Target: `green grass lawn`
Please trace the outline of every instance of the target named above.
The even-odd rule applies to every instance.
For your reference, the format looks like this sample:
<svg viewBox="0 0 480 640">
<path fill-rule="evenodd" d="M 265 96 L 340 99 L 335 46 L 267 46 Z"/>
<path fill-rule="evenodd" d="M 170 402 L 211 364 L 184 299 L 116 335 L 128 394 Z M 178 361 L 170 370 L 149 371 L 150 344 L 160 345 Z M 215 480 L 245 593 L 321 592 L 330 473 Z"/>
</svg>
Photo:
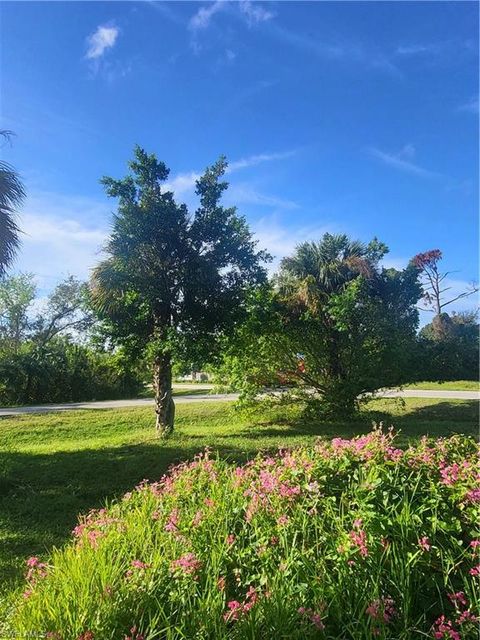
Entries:
<svg viewBox="0 0 480 640">
<path fill-rule="evenodd" d="M 472 391 L 480 391 L 480 385 L 478 381 L 468 380 L 460 380 L 458 381 L 436 382 L 421 382 L 414 384 L 408 385 L 404 388 L 414 390 L 416 389 L 427 390 L 447 390 L 455 391 L 459 390 Z"/>
<path fill-rule="evenodd" d="M 372 420 L 401 429 L 403 442 L 421 435 L 446 436 L 456 433 L 475 434 L 478 422 L 478 401 L 467 401 L 416 399 L 384 399 L 373 401 L 357 421 L 348 423 L 304 422 L 292 410 L 248 415 L 237 412 L 229 402 L 202 402 L 178 405 L 176 434 L 164 442 L 155 438 L 153 413 L 150 407 L 115 410 L 91 410 L 19 416 L 0 419 L 0 585 L 0 589 L 10 590 L 22 575 L 25 557 L 46 554 L 52 545 L 62 545 L 76 523 L 78 513 L 100 506 L 131 488 L 141 480 L 159 478 L 171 464 L 191 457 L 207 445 L 226 458 L 242 461 L 262 450 L 308 443 L 316 436 L 347 437 L 370 430 Z"/>
</svg>

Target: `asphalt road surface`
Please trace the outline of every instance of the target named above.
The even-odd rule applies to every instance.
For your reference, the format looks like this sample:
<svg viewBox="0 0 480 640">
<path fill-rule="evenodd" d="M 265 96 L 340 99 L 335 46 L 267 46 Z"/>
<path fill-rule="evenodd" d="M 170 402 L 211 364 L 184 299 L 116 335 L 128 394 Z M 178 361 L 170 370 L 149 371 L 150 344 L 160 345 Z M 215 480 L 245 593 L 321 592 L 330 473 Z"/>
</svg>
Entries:
<svg viewBox="0 0 480 640">
<path fill-rule="evenodd" d="M 106 401 L 94 401 L 79 403 L 69 403 L 0 408 L 0 416 L 9 416 L 78 410 L 101 409 L 117 409 L 129 407 L 141 407 L 153 405 L 153 399 L 147 399 L 116 400 Z M 386 390 L 379 393 L 378 397 L 430 398 L 439 399 L 449 399 L 480 400 L 480 392 L 476 391 L 404 390 Z M 218 394 L 204 393 L 206 394 L 184 395 L 175 397 L 175 403 L 179 404 L 203 401 L 231 401 L 238 398 L 238 394 Z"/>
</svg>

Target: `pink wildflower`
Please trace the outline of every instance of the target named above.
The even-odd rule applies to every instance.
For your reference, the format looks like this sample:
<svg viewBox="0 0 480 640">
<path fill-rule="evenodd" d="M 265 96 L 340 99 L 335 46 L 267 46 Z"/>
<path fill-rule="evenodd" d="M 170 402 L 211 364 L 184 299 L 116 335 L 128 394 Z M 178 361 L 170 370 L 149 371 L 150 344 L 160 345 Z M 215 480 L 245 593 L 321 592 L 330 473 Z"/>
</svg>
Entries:
<svg viewBox="0 0 480 640">
<path fill-rule="evenodd" d="M 452 486 L 459 478 L 460 469 L 459 464 L 455 463 L 449 466 L 445 466 L 440 469 L 441 482 L 447 486 Z"/>
<path fill-rule="evenodd" d="M 465 606 L 468 604 L 466 599 L 465 594 L 463 591 L 458 591 L 460 592 L 452 593 L 448 594 L 448 597 L 452 603 L 452 604 L 457 605 L 457 602 L 458 603 Z"/>
<path fill-rule="evenodd" d="M 367 537 L 365 531 L 361 529 L 355 531 L 350 531 L 350 538 L 353 544 L 358 548 L 359 552 L 362 557 L 367 557 L 369 553 L 367 545 Z"/>
<path fill-rule="evenodd" d="M 243 610 L 242 604 L 236 600 L 232 600 L 227 603 L 228 610 L 223 617 L 226 622 L 238 620 Z"/>
<path fill-rule="evenodd" d="M 138 569 L 146 569 L 151 567 L 151 565 L 143 562 L 139 560 L 134 560 L 131 562 L 131 566 Z"/>
<path fill-rule="evenodd" d="M 40 562 L 39 557 L 32 556 L 26 560 L 26 564 L 28 568 L 26 575 L 26 579 L 32 583 L 34 583 L 38 579 L 45 577 L 47 573 L 47 564 Z"/>
<path fill-rule="evenodd" d="M 317 612 L 310 608 L 300 607 L 298 609 L 298 613 L 306 618 L 318 629 L 322 631 L 325 627 L 322 621 L 321 614 Z"/>
<path fill-rule="evenodd" d="M 288 524 L 289 521 L 289 517 L 285 515 L 281 515 L 277 520 L 277 524 L 281 526 Z"/>
<path fill-rule="evenodd" d="M 431 546 L 428 536 L 424 536 L 419 539 L 417 543 L 420 548 L 424 551 L 427 552 L 430 550 Z"/>
<path fill-rule="evenodd" d="M 480 564 L 476 566 L 469 570 L 469 574 L 475 577 L 476 576 L 480 576 Z"/>
<path fill-rule="evenodd" d="M 259 596 L 257 590 L 252 586 L 250 586 L 246 594 L 244 603 L 234 600 L 227 603 L 228 610 L 223 617 L 226 622 L 235 621 L 252 609 L 259 600 Z"/>
<path fill-rule="evenodd" d="M 174 560 L 171 564 L 172 571 L 178 569 L 186 575 L 192 575 L 196 574 L 202 565 L 201 561 L 197 559 L 194 553 L 190 552 L 185 554 L 176 560 Z"/>
<path fill-rule="evenodd" d="M 195 515 L 193 519 L 192 524 L 193 527 L 197 527 L 201 522 L 203 518 L 203 512 L 200 510 L 198 510 Z"/>
<path fill-rule="evenodd" d="M 461 636 L 458 632 L 454 630 L 451 620 L 446 620 L 444 615 L 441 615 L 435 622 L 433 626 L 433 632 L 434 638 L 439 640 L 446 637 L 452 640 L 461 640 Z"/>
<path fill-rule="evenodd" d="M 144 640 L 144 638 L 143 634 L 139 633 L 135 624 L 130 630 L 130 635 L 126 635 L 124 636 L 124 640 Z"/>
<path fill-rule="evenodd" d="M 175 508 L 171 512 L 169 516 L 166 524 L 164 528 L 166 532 L 175 532 L 178 530 L 179 516 L 179 510 Z"/>
<path fill-rule="evenodd" d="M 231 546 L 232 545 L 235 543 L 236 538 L 234 534 L 229 534 L 226 539 L 227 545 Z"/>
<path fill-rule="evenodd" d="M 480 488 L 477 488 L 470 490 L 466 493 L 465 498 L 467 502 L 475 504 L 480 502 Z"/>
<path fill-rule="evenodd" d="M 464 610 L 460 615 L 457 620 L 457 624 L 461 625 L 467 622 L 476 623 L 480 620 L 480 619 L 471 612 L 467 610 Z"/>
</svg>

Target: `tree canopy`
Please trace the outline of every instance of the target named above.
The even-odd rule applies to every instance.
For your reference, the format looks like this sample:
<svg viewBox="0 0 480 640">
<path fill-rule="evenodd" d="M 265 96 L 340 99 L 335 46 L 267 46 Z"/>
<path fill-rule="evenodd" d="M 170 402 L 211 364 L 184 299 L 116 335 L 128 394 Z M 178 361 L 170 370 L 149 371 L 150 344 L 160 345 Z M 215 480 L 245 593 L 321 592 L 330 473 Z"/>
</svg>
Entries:
<svg viewBox="0 0 480 640">
<path fill-rule="evenodd" d="M 92 279 L 92 301 L 97 312 L 108 325 L 113 340 L 124 345 L 136 356 L 145 356 L 151 361 L 156 402 L 157 430 L 163 434 L 173 430 L 174 408 L 171 392 L 171 366 L 176 357 L 198 362 L 207 360 L 214 354 L 220 336 L 231 330 L 245 312 L 244 299 L 249 288 L 266 280 L 266 271 L 261 264 L 269 258 L 265 252 L 259 251 L 245 220 L 233 207 L 227 208 L 221 205 L 221 197 L 229 185 L 222 179 L 228 164 L 223 157 L 207 169 L 195 185 L 200 204 L 194 213 L 189 212 L 186 205 L 177 203 L 172 192 L 164 186 L 170 170 L 152 154 L 137 146 L 129 166 L 132 173 L 123 179 L 102 178 L 108 196 L 118 198 L 118 208 L 114 216 L 113 230 L 105 248 L 107 256 L 95 269 Z"/>
<path fill-rule="evenodd" d="M 275 288 L 252 305 L 249 329 L 243 328 L 237 335 L 239 342 L 232 345 L 230 362 L 240 386 L 254 394 L 267 380 L 293 384 L 297 391 L 303 389 L 307 406 L 328 414 L 349 414 L 353 412 L 361 394 L 404 382 L 413 376 L 413 358 L 418 315 L 416 304 L 421 295 L 417 269 L 412 265 L 402 271 L 382 268 L 379 263 L 388 248 L 376 239 L 366 245 L 342 235 L 325 234 L 321 241 L 300 244 L 293 255 L 283 260 L 275 281 Z"/>
</svg>

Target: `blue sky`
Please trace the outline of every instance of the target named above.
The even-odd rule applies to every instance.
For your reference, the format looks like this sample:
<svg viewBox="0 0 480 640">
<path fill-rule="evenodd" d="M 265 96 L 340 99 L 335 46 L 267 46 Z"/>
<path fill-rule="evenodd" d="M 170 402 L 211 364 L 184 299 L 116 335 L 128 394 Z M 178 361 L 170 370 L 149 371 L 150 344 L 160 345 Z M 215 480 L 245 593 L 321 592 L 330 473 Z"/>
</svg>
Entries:
<svg viewBox="0 0 480 640">
<path fill-rule="evenodd" d="M 19 220 L 26 234 L 15 269 L 37 273 L 40 290 L 45 292 L 69 272 L 86 278 L 108 231 L 113 203 L 105 198 L 98 180 L 102 175 L 123 176 L 135 142 L 154 152 L 171 168 L 170 184 L 179 198 L 194 207 L 194 179 L 223 152 L 231 162 L 229 201 L 245 214 L 262 245 L 278 257 L 290 253 L 299 241 L 319 238 L 324 231 L 343 232 L 366 241 L 376 235 L 391 247 L 387 263 L 399 267 L 417 252 L 439 247 L 445 253 L 444 268 L 457 271 L 451 276 L 453 291 L 477 277 L 478 211 L 478 5 L 473 2 L 243 2 L 2 2 L 1 126 L 17 132 L 15 140 L 1 152 L 21 172 L 30 195 Z M 472 299 L 460 308 L 472 307 Z"/>
</svg>

